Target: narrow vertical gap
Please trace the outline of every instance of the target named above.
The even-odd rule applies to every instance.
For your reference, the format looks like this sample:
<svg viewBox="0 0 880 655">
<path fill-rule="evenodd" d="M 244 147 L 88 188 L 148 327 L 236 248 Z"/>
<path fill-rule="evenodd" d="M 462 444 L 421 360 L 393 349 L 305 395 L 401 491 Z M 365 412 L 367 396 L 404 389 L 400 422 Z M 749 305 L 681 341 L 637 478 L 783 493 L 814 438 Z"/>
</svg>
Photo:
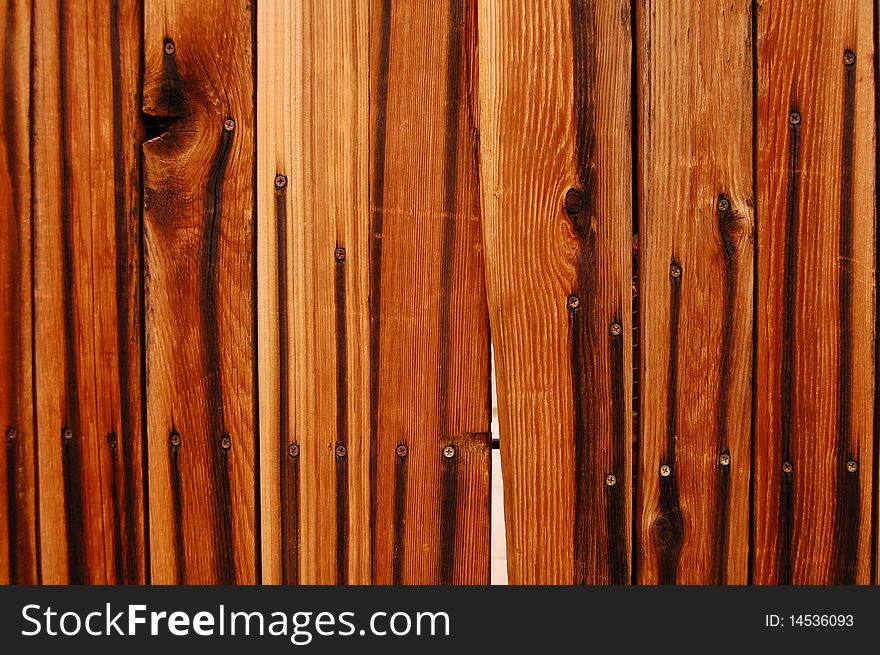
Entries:
<svg viewBox="0 0 880 655">
<path fill-rule="evenodd" d="M 632 0 L 630 4 L 631 68 L 631 158 L 632 180 L 631 185 L 632 279 L 632 362 L 633 369 L 632 386 L 632 424 L 633 432 L 631 441 L 632 457 L 631 464 L 632 474 L 631 565 L 630 582 L 636 585 L 638 578 L 638 549 L 636 545 L 636 539 L 638 523 L 638 480 L 640 428 L 639 404 L 639 384 L 641 357 L 640 342 L 640 325 L 639 228 L 639 146 L 638 137 L 639 127 L 638 118 L 639 114 L 637 32 L 637 0 Z"/>
<path fill-rule="evenodd" d="M 757 106 L 758 94 L 758 50 L 757 41 L 758 35 L 757 20 L 758 0 L 751 0 L 751 18 L 752 100 L 752 194 L 753 268 L 752 349 L 751 402 L 749 498 L 748 531 L 747 585 L 754 583 L 755 536 L 755 484 L 757 399 L 758 304 L 759 246 L 757 172 L 758 124 Z"/>
</svg>

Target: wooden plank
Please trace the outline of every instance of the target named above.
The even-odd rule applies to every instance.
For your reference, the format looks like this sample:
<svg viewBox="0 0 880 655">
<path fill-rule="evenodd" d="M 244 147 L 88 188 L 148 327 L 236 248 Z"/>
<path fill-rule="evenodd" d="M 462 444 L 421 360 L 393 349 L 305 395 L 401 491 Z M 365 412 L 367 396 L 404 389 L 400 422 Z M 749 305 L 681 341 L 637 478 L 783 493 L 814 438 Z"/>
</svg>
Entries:
<svg viewBox="0 0 880 655">
<path fill-rule="evenodd" d="M 481 181 L 488 294 L 497 369 L 509 578 L 511 583 L 626 583 L 630 581 L 631 484 L 631 253 L 630 18 L 625 4 L 600 0 L 557 0 L 539 5 L 495 0 L 479 4 Z"/>
<path fill-rule="evenodd" d="M 256 551 L 256 450 L 254 261 L 254 125 L 252 53 L 252 5 L 225 0 L 195 3 L 183 0 L 146 0 L 144 15 L 145 62 L 143 108 L 157 133 L 143 145 L 146 335 L 146 375 L 152 580 L 161 583 L 253 583 L 259 578 Z"/>
<path fill-rule="evenodd" d="M 748 571 L 754 239 L 752 175 L 752 63 L 750 0 L 700 2 L 643 0 L 637 4 L 638 138 L 638 203 L 640 267 L 641 401 L 637 499 L 637 582 L 644 584 L 745 584 Z"/>
<path fill-rule="evenodd" d="M 758 227 L 757 404 L 755 446 L 754 577 L 755 583 L 866 583 L 870 580 L 873 455 L 874 373 L 875 204 L 873 3 L 869 0 L 850 0 L 832 4 L 765 1 L 757 15 L 758 63 L 757 217 Z"/>
<path fill-rule="evenodd" d="M 344 1 L 291 3 L 279 0 L 260 3 L 257 28 L 258 214 L 259 344 L 263 582 L 269 583 L 368 584 L 371 578 L 370 557 L 369 214 L 368 177 L 369 38 L 368 3 Z"/>
<path fill-rule="evenodd" d="M 476 16 L 474 3 L 458 0 L 441 3 L 424 0 L 402 3 L 386 1 L 370 3 L 370 320 L 371 454 L 373 471 L 372 580 L 376 583 L 488 583 L 489 574 L 489 454 L 485 434 L 489 432 L 488 381 L 488 326 L 480 232 L 475 98 L 476 70 Z"/>
<path fill-rule="evenodd" d="M 33 4 L 33 90 L 31 124 L 33 175 L 34 346 L 42 582 L 47 583 L 90 583 L 141 582 L 145 581 L 140 375 L 138 229 L 139 207 L 136 127 L 138 123 L 137 73 L 140 54 L 139 3 L 131 1 L 117 3 Z"/>
<path fill-rule="evenodd" d="M 3 433 L 3 442 L 0 448 L 0 517 L 0 584 L 35 584 L 38 580 L 37 565 L 34 460 L 35 450 L 32 381 L 31 208 L 31 172 L 28 117 L 31 26 L 30 2 L 13 0 L 0 6 L 0 23 L 6 27 L 0 34 L 0 49 L 3 73 L 0 77 L 0 98 L 4 99 L 0 109 L 0 368 L 3 372 L 3 392 L 0 396 L 0 429 Z"/>
</svg>

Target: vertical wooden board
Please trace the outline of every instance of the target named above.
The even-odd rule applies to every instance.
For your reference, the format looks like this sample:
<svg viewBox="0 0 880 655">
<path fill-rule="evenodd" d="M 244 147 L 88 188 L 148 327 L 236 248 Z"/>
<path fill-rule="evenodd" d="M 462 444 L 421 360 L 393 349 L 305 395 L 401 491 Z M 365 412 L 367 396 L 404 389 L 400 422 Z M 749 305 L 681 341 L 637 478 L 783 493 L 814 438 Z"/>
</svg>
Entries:
<svg viewBox="0 0 880 655">
<path fill-rule="evenodd" d="M 5 26 L 0 35 L 0 53 L 3 73 L 0 77 L 0 191 L 0 368 L 3 372 L 3 392 L 0 396 L 0 429 L 3 435 L 0 447 L 0 556 L 0 584 L 34 584 L 38 581 L 36 539 L 32 373 L 31 168 L 29 142 L 29 124 L 31 16 L 30 2 L 13 0 L 0 6 L 0 24 Z"/>
<path fill-rule="evenodd" d="M 137 74 L 140 55 L 139 3 L 34 3 L 31 138 L 33 176 L 34 345 L 42 582 L 104 583 L 145 581 L 140 374 L 139 301 L 139 207 L 137 153 Z"/>
<path fill-rule="evenodd" d="M 628 583 L 630 579 L 631 493 L 631 209 L 630 72 L 631 48 L 629 3 L 603 0 L 559 0 L 538 4 L 492 1 L 479 4 L 480 68 L 481 185 L 489 304 L 497 369 L 509 578 L 511 583 Z"/>
<path fill-rule="evenodd" d="M 370 583 L 369 262 L 368 3 L 347 1 L 290 3 L 280 0 L 259 4 L 257 33 L 258 235 L 260 410 L 263 581 L 269 583 Z"/>
<path fill-rule="evenodd" d="M 637 4 L 638 202 L 640 274 L 641 389 L 638 482 L 636 579 L 641 584 L 743 584 L 747 581 L 748 551 L 754 244 L 752 182 L 752 61 L 750 0 L 711 0 L 704 2 L 642 0 Z"/>
<path fill-rule="evenodd" d="M 874 407 L 874 219 L 875 165 L 873 9 L 871 0 L 851 0 L 835 3 L 795 3 L 764 1 L 757 16 L 758 64 L 757 217 L 758 225 L 757 406 L 755 444 L 754 581 L 758 583 L 868 583 L 871 569 L 872 441 Z"/>
<path fill-rule="evenodd" d="M 470 441 L 466 435 L 488 433 L 488 326 L 479 215 L 476 112 L 476 4 L 462 0 L 395 3 L 385 0 L 370 4 L 370 314 L 371 455 L 373 471 L 372 578 L 375 583 L 488 583 L 489 574 L 489 458 L 460 453 L 456 444 Z"/>
<path fill-rule="evenodd" d="M 258 578 L 256 510 L 255 356 L 254 255 L 254 125 L 252 51 L 252 5 L 231 0 L 192 2 L 180 0 L 146 0 L 144 15 L 144 111 L 158 133 L 143 144 L 146 337 L 146 380 L 152 580 L 161 583 L 254 583 Z"/>
</svg>

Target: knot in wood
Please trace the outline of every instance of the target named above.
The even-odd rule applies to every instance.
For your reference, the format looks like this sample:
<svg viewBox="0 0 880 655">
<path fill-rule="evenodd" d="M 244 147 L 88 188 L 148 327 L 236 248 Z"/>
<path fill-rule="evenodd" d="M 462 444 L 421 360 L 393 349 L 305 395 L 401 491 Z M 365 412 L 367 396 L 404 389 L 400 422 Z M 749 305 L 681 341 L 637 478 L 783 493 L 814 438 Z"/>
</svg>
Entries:
<svg viewBox="0 0 880 655">
<path fill-rule="evenodd" d="M 586 200 L 584 194 L 581 190 L 574 188 L 570 188 L 566 193 L 564 203 L 565 211 L 571 216 L 576 216 L 582 211 L 586 203 Z"/>
<path fill-rule="evenodd" d="M 112 432 L 107 435 L 107 443 L 111 450 L 115 450 L 118 444 L 118 440 L 117 436 L 115 432 Z"/>
</svg>

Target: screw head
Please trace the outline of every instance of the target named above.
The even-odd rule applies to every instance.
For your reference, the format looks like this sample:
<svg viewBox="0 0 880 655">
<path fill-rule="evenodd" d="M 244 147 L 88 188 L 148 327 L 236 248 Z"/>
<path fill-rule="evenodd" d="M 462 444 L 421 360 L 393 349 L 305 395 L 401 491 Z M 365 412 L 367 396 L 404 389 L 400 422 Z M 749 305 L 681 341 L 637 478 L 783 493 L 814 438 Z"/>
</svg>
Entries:
<svg viewBox="0 0 880 655">
<path fill-rule="evenodd" d="M 8 428 L 8 429 L 6 433 L 6 437 L 8 441 L 14 441 L 17 437 L 17 432 L 15 428 L 12 427 Z"/>
<path fill-rule="evenodd" d="M 608 474 L 605 479 L 605 484 L 610 487 L 616 485 L 617 481 L 616 475 L 612 474 Z"/>
<path fill-rule="evenodd" d="M 229 118 L 224 121 L 223 126 L 224 130 L 228 132 L 232 132 L 235 128 L 236 124 L 234 120 Z"/>
<path fill-rule="evenodd" d="M 720 465 L 725 467 L 730 465 L 731 458 L 729 453 L 724 452 L 720 454 L 718 461 Z"/>
<path fill-rule="evenodd" d="M 165 41 L 164 46 L 164 52 L 168 55 L 174 54 L 175 50 L 175 45 L 173 41 L 169 39 Z"/>
<path fill-rule="evenodd" d="M 65 441 L 69 441 L 73 439 L 73 431 L 69 428 L 65 428 L 63 431 L 62 436 Z"/>
<path fill-rule="evenodd" d="M 670 268 L 670 274 L 673 279 L 677 279 L 681 277 L 682 273 L 682 267 L 677 263 L 673 263 Z"/>
<path fill-rule="evenodd" d="M 336 261 L 341 262 L 346 259 L 346 252 L 345 248 L 341 247 L 337 247 L 334 252 L 334 254 Z"/>
<path fill-rule="evenodd" d="M 572 310 L 577 309 L 580 305 L 580 300 L 578 296 L 573 294 L 568 296 L 567 301 L 567 307 Z"/>
<path fill-rule="evenodd" d="M 288 456 L 292 458 L 296 458 L 299 454 L 300 449 L 298 444 L 294 443 L 290 443 L 287 448 L 287 452 Z"/>
<path fill-rule="evenodd" d="M 340 444 L 336 446 L 335 450 L 335 454 L 338 458 L 342 458 L 346 457 L 347 453 L 347 449 L 346 446 Z"/>
<path fill-rule="evenodd" d="M 231 446 L 231 440 L 229 436 L 224 434 L 221 438 L 220 443 L 221 447 L 225 450 L 229 450 Z"/>
<path fill-rule="evenodd" d="M 669 465 L 664 464 L 660 466 L 659 472 L 662 477 L 669 477 L 671 473 L 671 469 Z"/>
<path fill-rule="evenodd" d="M 286 176 L 282 174 L 277 174 L 274 181 L 276 187 L 280 189 L 286 187 L 288 181 Z"/>
<path fill-rule="evenodd" d="M 575 188 L 571 188 L 566 192 L 564 204 L 565 210 L 569 215 L 576 215 L 581 212 L 585 204 L 585 200 L 583 192 Z"/>
<path fill-rule="evenodd" d="M 455 456 L 456 450 L 453 445 L 448 445 L 443 448 L 443 456 L 449 459 Z"/>
<path fill-rule="evenodd" d="M 855 473 L 858 469 L 858 464 L 857 462 L 853 460 L 849 460 L 846 464 L 846 470 L 850 473 Z"/>
<path fill-rule="evenodd" d="M 396 449 L 396 453 L 398 457 L 402 458 L 406 457 L 408 453 L 408 449 L 406 445 L 400 444 L 402 445 L 398 445 Z"/>
<path fill-rule="evenodd" d="M 730 201 L 725 197 L 723 196 L 718 199 L 717 204 L 717 210 L 722 213 L 727 213 L 730 209 Z"/>
<path fill-rule="evenodd" d="M 844 54 L 844 64 L 847 66 L 852 66 L 855 62 L 855 55 L 852 51 L 848 50 Z"/>
<path fill-rule="evenodd" d="M 785 461 L 782 465 L 782 469 L 783 473 L 788 474 L 792 473 L 793 469 L 793 464 L 789 461 Z"/>
<path fill-rule="evenodd" d="M 797 111 L 790 112 L 789 121 L 792 126 L 798 126 L 801 122 L 801 114 Z"/>
<path fill-rule="evenodd" d="M 609 331 L 612 336 L 619 336 L 622 332 L 622 326 L 616 322 L 611 324 Z"/>
<path fill-rule="evenodd" d="M 170 439 L 171 445 L 175 447 L 179 447 L 181 443 L 181 438 L 179 434 L 180 433 L 175 432 L 173 434 L 172 432 Z"/>
</svg>

